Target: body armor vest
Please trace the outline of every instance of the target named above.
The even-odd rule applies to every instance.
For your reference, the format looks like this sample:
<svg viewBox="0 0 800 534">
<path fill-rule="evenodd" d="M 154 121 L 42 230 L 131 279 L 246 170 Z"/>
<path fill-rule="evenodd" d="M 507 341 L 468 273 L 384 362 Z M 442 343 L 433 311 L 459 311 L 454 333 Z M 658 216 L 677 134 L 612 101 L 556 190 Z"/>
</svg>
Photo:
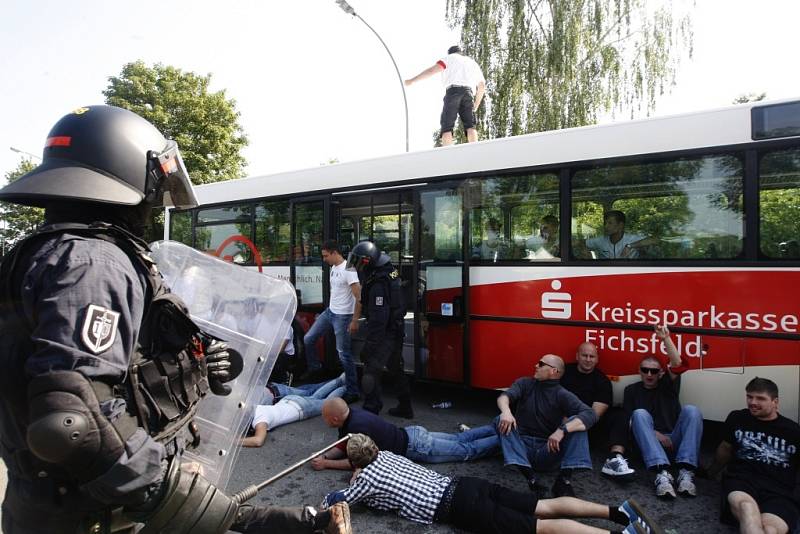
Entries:
<svg viewBox="0 0 800 534">
<path fill-rule="evenodd" d="M 397 269 L 390 264 L 376 268 L 368 275 L 362 288 L 361 303 L 369 303 L 369 291 L 373 284 L 384 284 L 386 287 L 386 294 L 389 301 L 390 315 L 388 325 L 388 329 L 397 334 L 404 335 L 404 320 L 406 312 L 406 308 L 403 296 L 402 285 L 402 280 Z M 362 316 L 369 320 L 369 304 L 362 306 Z"/>
<path fill-rule="evenodd" d="M 121 397 L 127 402 L 127 412 L 112 422 L 125 441 L 140 427 L 144 428 L 152 438 L 166 445 L 183 429 L 190 425 L 199 400 L 209 389 L 203 349 L 204 338 L 198 327 L 193 323 L 183 302 L 166 287 L 153 261 L 148 255 L 149 250 L 145 243 L 121 228 L 104 223 L 83 224 L 75 223 L 59 223 L 43 227 L 17 245 L 4 260 L 0 269 L 0 318 L 3 330 L 17 332 L 14 346 L 4 348 L 0 386 L 0 408 L 5 412 L 4 418 L 15 421 L 17 437 L 3 444 L 5 457 L 15 459 L 8 467 L 24 478 L 35 477 L 37 472 L 45 466 L 50 472 L 58 471 L 51 465 L 46 466 L 26 449 L 9 451 L 8 444 L 24 444 L 27 425 L 27 382 L 24 371 L 25 360 L 34 350 L 29 335 L 33 326 L 27 323 L 21 309 L 19 290 L 26 266 L 19 263 L 27 251 L 36 251 L 36 244 L 59 233 L 67 233 L 100 239 L 113 243 L 124 251 L 138 271 L 146 273 L 145 304 L 138 340 L 123 382 L 112 386 L 96 381 L 92 383 L 100 403 Z M 195 435 L 195 446 L 199 438 Z"/>
</svg>

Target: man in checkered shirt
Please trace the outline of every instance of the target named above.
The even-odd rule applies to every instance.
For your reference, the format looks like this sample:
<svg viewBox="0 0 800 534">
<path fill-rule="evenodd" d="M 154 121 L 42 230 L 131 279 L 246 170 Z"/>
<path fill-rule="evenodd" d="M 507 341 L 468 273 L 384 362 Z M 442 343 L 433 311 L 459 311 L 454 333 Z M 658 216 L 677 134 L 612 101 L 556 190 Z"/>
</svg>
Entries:
<svg viewBox="0 0 800 534">
<path fill-rule="evenodd" d="M 346 500 L 350 505 L 361 502 L 374 509 L 385 511 L 396 511 L 401 517 L 423 524 L 430 524 L 434 522 L 449 523 L 468 532 L 513 534 L 536 532 L 538 527 L 540 532 L 573 534 L 608 533 L 638 534 L 663 532 L 632 499 L 617 507 L 601 505 L 571 497 L 538 500 L 534 493 L 513 491 L 479 478 L 471 477 L 450 478 L 416 464 L 406 458 L 387 451 L 379 451 L 373 440 L 364 434 L 355 434 L 348 440 L 347 449 L 348 458 L 356 469 L 348 488 L 328 494 L 323 501 L 323 509 Z M 626 526 L 622 529 L 603 530 L 560 517 L 602 518 Z"/>
</svg>

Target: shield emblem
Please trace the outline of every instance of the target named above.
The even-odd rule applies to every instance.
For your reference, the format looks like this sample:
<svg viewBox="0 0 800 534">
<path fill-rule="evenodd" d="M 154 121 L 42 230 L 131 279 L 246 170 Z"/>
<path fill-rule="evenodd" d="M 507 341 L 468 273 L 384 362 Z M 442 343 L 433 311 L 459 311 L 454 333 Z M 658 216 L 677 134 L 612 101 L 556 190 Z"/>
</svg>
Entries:
<svg viewBox="0 0 800 534">
<path fill-rule="evenodd" d="M 92 304 L 88 308 L 82 331 L 82 339 L 86 347 L 96 355 L 108 349 L 113 343 L 116 336 L 118 323 L 120 314 L 112 310 Z"/>
</svg>

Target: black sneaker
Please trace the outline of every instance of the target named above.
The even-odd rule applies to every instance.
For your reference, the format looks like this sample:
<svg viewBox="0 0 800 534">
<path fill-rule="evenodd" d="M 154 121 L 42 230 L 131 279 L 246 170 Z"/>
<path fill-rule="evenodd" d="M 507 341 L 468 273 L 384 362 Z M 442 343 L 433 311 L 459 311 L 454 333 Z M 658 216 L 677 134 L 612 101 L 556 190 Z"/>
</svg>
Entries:
<svg viewBox="0 0 800 534">
<path fill-rule="evenodd" d="M 559 476 L 555 481 L 553 485 L 551 490 L 555 498 L 556 497 L 575 497 L 575 493 L 571 483 L 571 481 Z"/>
<path fill-rule="evenodd" d="M 348 404 L 350 404 L 358 401 L 360 397 L 358 394 L 352 393 L 344 393 L 341 398 Z"/>
<path fill-rule="evenodd" d="M 527 484 L 530 491 L 534 493 L 538 497 L 536 498 L 542 499 L 546 498 L 548 492 L 547 487 L 542 484 L 535 478 L 527 479 Z"/>
</svg>

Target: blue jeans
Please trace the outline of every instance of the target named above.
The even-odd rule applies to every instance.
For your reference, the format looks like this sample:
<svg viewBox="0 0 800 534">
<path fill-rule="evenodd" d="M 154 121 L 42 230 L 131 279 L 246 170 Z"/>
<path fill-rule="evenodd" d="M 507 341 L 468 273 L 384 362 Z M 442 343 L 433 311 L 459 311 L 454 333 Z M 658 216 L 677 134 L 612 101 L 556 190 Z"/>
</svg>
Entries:
<svg viewBox="0 0 800 534">
<path fill-rule="evenodd" d="M 435 463 L 466 461 L 486 457 L 499 451 L 499 439 L 494 426 L 486 425 L 461 433 L 452 434 L 437 432 L 430 432 L 422 426 L 412 426 L 404 427 L 409 439 L 406 457 L 416 462 Z"/>
<path fill-rule="evenodd" d="M 554 470 L 560 466 L 563 469 L 592 469 L 587 431 L 570 432 L 561 440 L 559 452 L 555 453 L 549 451 L 546 438 L 542 438 L 520 434 L 514 427 L 509 434 L 505 435 L 498 432 L 505 466 L 510 465 L 528 467 L 538 471 Z M 499 417 L 494 420 L 495 428 L 499 421 Z"/>
<path fill-rule="evenodd" d="M 271 384 L 278 392 L 280 396 L 278 400 L 290 400 L 299 406 L 305 419 L 316 416 L 321 413 L 323 403 L 327 398 L 340 397 L 344 394 L 345 389 L 344 384 L 344 373 L 335 379 L 324 383 L 303 385 L 299 387 L 291 387 L 280 384 Z"/>
<path fill-rule="evenodd" d="M 672 440 L 675 461 L 697 467 L 703 428 L 703 418 L 699 409 L 692 405 L 686 405 L 682 408 L 672 433 L 664 433 Z M 643 457 L 646 466 L 650 468 L 660 465 L 670 465 L 666 451 L 656 437 L 653 419 L 650 413 L 644 409 L 635 409 L 631 418 L 631 427 L 634 437 Z"/>
<path fill-rule="evenodd" d="M 346 390 L 348 394 L 358 395 L 359 391 L 355 363 L 351 350 L 351 337 L 349 331 L 349 325 L 352 319 L 352 314 L 336 314 L 326 308 L 317 318 L 304 337 L 304 343 L 308 369 L 313 371 L 321 369 L 322 365 L 317 354 L 316 345 L 318 339 L 332 329 L 335 335 L 336 343 L 336 349 L 346 377 Z"/>
</svg>

